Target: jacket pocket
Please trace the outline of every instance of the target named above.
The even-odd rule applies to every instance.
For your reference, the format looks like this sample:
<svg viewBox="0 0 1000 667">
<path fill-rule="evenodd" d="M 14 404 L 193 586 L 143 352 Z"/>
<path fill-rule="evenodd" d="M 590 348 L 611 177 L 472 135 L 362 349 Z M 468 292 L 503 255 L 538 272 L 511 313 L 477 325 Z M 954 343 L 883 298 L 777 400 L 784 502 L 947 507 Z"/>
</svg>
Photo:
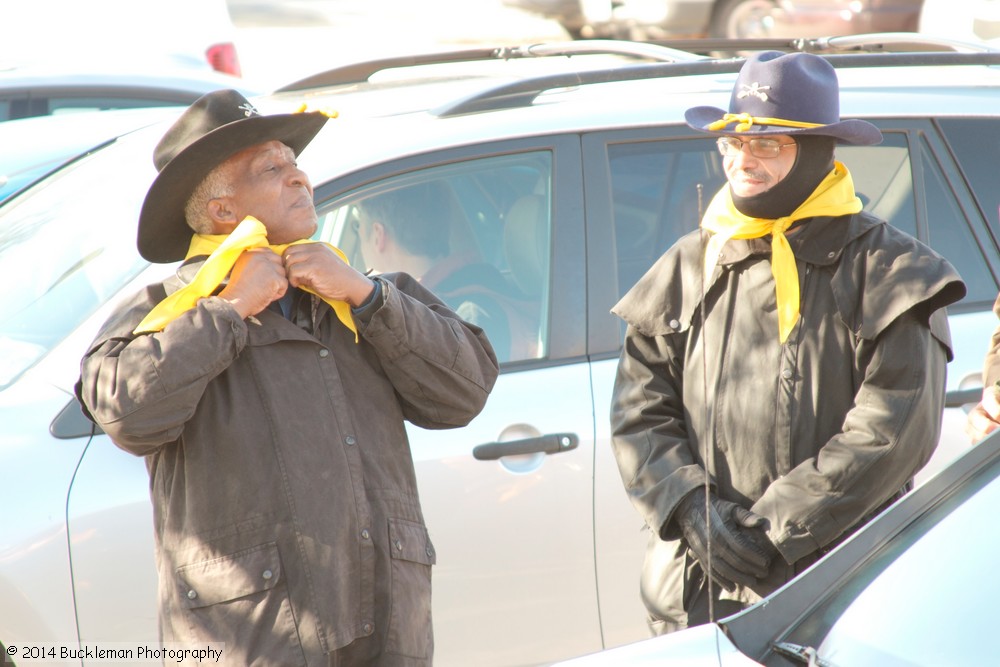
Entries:
<svg viewBox="0 0 1000 667">
<path fill-rule="evenodd" d="M 182 566 L 177 569 L 177 591 L 182 608 L 193 609 L 229 601 L 255 593 L 272 589 L 276 586 L 282 575 L 279 552 L 276 543 L 268 543 L 225 556 Z"/>
<path fill-rule="evenodd" d="M 278 545 L 272 542 L 256 546 L 231 554 L 180 566 L 175 571 L 175 589 L 180 611 L 178 620 L 173 629 L 179 641 L 194 643 L 208 642 L 225 643 L 225 657 L 230 664 L 291 665 L 304 664 L 304 658 L 287 593 Z"/>
<path fill-rule="evenodd" d="M 388 652 L 419 659 L 430 659 L 433 647 L 431 619 L 431 567 L 436 561 L 436 555 L 426 527 L 420 523 L 390 518 L 388 523 L 391 570 L 391 610 L 386 648 Z"/>
</svg>

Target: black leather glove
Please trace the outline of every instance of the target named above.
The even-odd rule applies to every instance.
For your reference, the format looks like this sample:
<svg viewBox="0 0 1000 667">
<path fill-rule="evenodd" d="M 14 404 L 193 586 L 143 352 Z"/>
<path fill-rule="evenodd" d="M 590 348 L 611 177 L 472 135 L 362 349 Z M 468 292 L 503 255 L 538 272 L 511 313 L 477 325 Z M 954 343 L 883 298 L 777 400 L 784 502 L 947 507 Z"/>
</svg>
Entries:
<svg viewBox="0 0 1000 667">
<path fill-rule="evenodd" d="M 698 488 L 683 498 L 675 511 L 675 519 L 689 548 L 707 573 L 709 534 L 711 538 L 713 579 L 728 591 L 732 591 L 736 584 L 751 585 L 767 574 L 770 562 L 777 552 L 763 530 L 765 519 L 734 503 L 720 499 L 713 494 L 709 494 L 708 519 L 706 523 L 705 488 Z"/>
</svg>

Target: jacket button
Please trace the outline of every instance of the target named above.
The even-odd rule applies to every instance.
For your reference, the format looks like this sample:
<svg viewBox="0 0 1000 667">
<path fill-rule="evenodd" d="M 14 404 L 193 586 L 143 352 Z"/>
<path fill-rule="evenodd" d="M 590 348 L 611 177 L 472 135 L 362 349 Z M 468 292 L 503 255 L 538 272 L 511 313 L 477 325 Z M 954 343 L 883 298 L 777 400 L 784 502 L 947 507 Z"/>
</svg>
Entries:
<svg viewBox="0 0 1000 667">
<path fill-rule="evenodd" d="M 269 580 L 273 577 L 273 573 L 271 569 L 267 569 L 263 571 L 262 575 L 263 579 L 268 580 Z"/>
<path fill-rule="evenodd" d="M 373 624 L 369 622 L 365 622 L 362 627 L 362 630 L 365 635 L 369 635 L 373 633 L 374 628 Z"/>
<path fill-rule="evenodd" d="M 433 558 L 434 554 L 434 550 L 430 547 L 427 547 L 425 550 L 426 554 L 429 558 Z"/>
<path fill-rule="evenodd" d="M 197 592 L 192 589 L 187 592 L 187 597 L 192 600 L 196 599 L 198 596 Z"/>
<path fill-rule="evenodd" d="M 393 541 L 393 545 L 396 550 L 401 552 L 403 548 L 401 541 L 397 539 Z"/>
<path fill-rule="evenodd" d="M 361 537 L 365 540 L 371 539 L 370 538 L 370 534 L 368 530 L 369 529 L 362 529 L 361 533 Z"/>
<path fill-rule="evenodd" d="M 329 350 L 324 348 L 319 351 L 319 355 L 321 358 L 325 358 L 329 356 Z"/>
<path fill-rule="evenodd" d="M 352 436 L 346 436 L 344 440 L 347 445 L 352 446 L 356 444 L 356 439 Z"/>
<path fill-rule="evenodd" d="M 678 320 L 674 319 L 673 319 L 669 322 L 669 326 L 674 330 L 679 330 L 681 325 L 680 324 Z"/>
<path fill-rule="evenodd" d="M 787 380 L 792 378 L 793 374 L 791 370 L 786 368 L 781 373 L 782 378 L 786 379 Z"/>
</svg>

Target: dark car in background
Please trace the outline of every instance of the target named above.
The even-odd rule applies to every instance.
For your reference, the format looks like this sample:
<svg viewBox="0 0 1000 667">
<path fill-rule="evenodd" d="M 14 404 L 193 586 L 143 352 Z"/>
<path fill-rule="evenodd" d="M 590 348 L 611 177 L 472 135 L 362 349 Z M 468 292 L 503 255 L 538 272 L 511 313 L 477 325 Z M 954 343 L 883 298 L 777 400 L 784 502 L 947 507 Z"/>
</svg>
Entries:
<svg viewBox="0 0 1000 667">
<path fill-rule="evenodd" d="M 582 54 L 593 42 L 569 42 L 541 47 L 478 50 L 355 64 L 253 100 L 263 113 L 295 111 L 303 105 L 339 111 L 297 160 L 314 185 L 320 227 L 316 237 L 341 247 L 355 266 L 364 268 L 357 212 L 371 197 L 432 183 L 443 193 L 424 208 L 454 255 L 492 265 L 513 293 L 509 319 L 518 323 L 516 343 L 500 351 L 501 373 L 484 411 L 465 428 L 441 431 L 408 428 L 424 512 L 439 559 L 434 572 L 435 664 L 441 667 L 540 665 L 641 640 L 648 634 L 637 583 L 647 535 L 625 492 L 611 452 L 608 411 L 624 326 L 608 311 L 672 243 L 698 226 L 700 206 L 726 181 L 714 141 L 683 123 L 684 110 L 703 104 L 726 107 L 741 61 L 629 43 L 596 45 L 602 49 L 645 53 L 647 57 L 591 66 Z M 175 269 L 142 261 L 134 245 L 139 208 L 155 173 L 151 156 L 167 122 L 131 133 L 65 165 L 0 204 L 0 272 L 12 287 L 0 292 L 0 530 L 0 642 L 9 648 L 38 643 L 157 642 L 152 516 L 145 462 L 123 452 L 85 420 L 71 392 L 83 353 L 110 310 L 136 290 Z M 1000 287 L 995 156 L 1000 153 L 1000 54 L 992 52 L 885 51 L 884 37 L 771 42 L 766 47 L 817 51 L 836 66 L 842 87 L 842 115 L 874 122 L 885 135 L 881 145 L 837 149 L 869 211 L 930 244 L 958 267 L 969 293 L 948 311 L 955 357 L 948 367 L 948 399 L 938 451 L 917 479 L 922 485 L 968 445 L 962 406 L 979 397 L 983 356 L 997 320 L 991 309 Z M 963 561 L 942 553 L 941 566 L 962 567 Z M 744 42 L 722 50 L 761 49 Z M 941 608 L 930 603 L 927 618 L 937 618 Z"/>
<path fill-rule="evenodd" d="M 922 0 L 502 0 L 504 5 L 515 7 L 555 20 L 574 38 L 614 37 L 655 39 L 704 36 L 729 38 L 808 37 L 818 35 L 843 35 L 876 32 L 913 31 L 917 29 Z"/>
</svg>

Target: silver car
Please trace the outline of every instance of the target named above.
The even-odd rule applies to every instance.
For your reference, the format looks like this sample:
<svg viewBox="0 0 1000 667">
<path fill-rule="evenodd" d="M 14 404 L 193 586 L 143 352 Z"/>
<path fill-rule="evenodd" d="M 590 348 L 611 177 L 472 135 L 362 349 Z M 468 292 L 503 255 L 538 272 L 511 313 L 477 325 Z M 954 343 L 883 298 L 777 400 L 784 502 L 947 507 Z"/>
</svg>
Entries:
<svg viewBox="0 0 1000 667">
<path fill-rule="evenodd" d="M 57 116 L 39 116 L 0 123 L 0 192 L 0 201 L 75 158 L 90 151 L 105 141 L 111 141 L 130 131 L 176 114 L 176 110 L 154 107 L 68 114 Z"/>
<path fill-rule="evenodd" d="M 436 665 L 484 667 L 543 664 L 634 642 L 648 635 L 637 583 L 646 538 L 641 520 L 627 500 L 610 448 L 609 399 L 624 328 L 608 310 L 670 244 L 699 223 L 699 193 L 712 193 L 725 182 L 715 144 L 682 124 L 683 110 L 703 103 L 726 107 L 740 59 L 716 60 L 647 45 L 603 44 L 600 48 L 644 53 L 645 60 L 603 67 L 549 53 L 596 46 L 567 43 L 546 48 L 464 52 L 436 65 L 441 56 L 362 64 L 323 74 L 255 102 L 264 113 L 323 107 L 339 110 L 298 161 L 314 182 L 321 237 L 340 246 L 361 267 L 356 211 L 369 197 L 429 182 L 444 192 L 430 208 L 454 252 L 493 266 L 518 298 L 507 312 L 508 330 L 486 329 L 493 339 L 508 337 L 499 380 L 484 411 L 468 427 L 450 431 L 409 430 L 426 518 L 440 557 L 434 575 Z M 139 130 L 68 165 L 0 205 L 0 274 L 9 278 L 0 300 L 0 526 L 0 640 L 16 665 L 23 647 L 156 642 L 156 590 L 148 480 L 143 460 L 125 454 L 86 421 L 71 394 L 84 349 L 116 303 L 174 268 L 147 265 L 135 250 L 135 226 L 141 202 L 153 177 L 152 152 L 166 125 Z M 996 320 L 990 309 L 1000 287 L 1000 249 L 996 221 L 1000 195 L 993 166 L 1000 139 L 1000 54 L 929 52 L 828 54 L 842 78 L 844 116 L 863 117 L 881 127 L 886 139 L 880 146 L 840 149 L 869 210 L 928 242 L 956 265 L 969 285 L 968 296 L 949 311 L 956 358 L 949 366 L 949 399 L 939 451 L 920 481 L 967 447 L 962 407 L 979 393 L 981 361 Z M 836 39 L 793 45 L 835 52 Z"/>
<path fill-rule="evenodd" d="M 839 667 L 870 665 L 884 667 L 995 665 L 993 604 L 1000 592 L 995 570 L 996 554 L 1000 546 L 1000 528 L 993 517 L 1000 498 L 1000 434 L 989 437 L 949 466 L 946 470 L 896 504 L 811 568 L 760 603 L 734 616 L 669 635 L 559 663 L 557 667 L 637 667 L 669 664 L 686 667 L 754 667 L 776 665 Z"/>
</svg>

